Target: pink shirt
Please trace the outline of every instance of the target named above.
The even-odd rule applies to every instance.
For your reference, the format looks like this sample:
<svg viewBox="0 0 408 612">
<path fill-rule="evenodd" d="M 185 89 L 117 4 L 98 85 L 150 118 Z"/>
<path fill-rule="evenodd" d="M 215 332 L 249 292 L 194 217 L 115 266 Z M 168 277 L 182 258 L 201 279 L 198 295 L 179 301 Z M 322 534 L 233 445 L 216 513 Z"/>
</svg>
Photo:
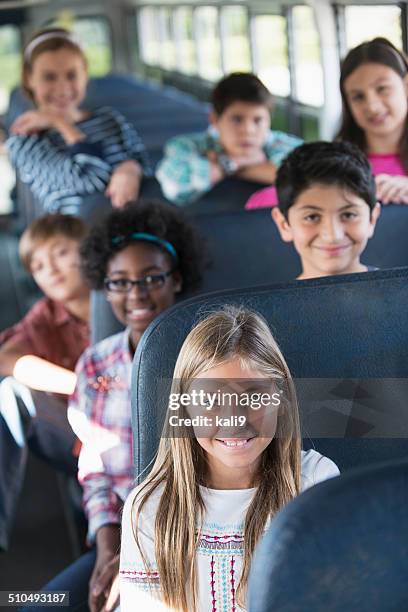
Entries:
<svg viewBox="0 0 408 612">
<path fill-rule="evenodd" d="M 406 174 L 399 155 L 395 154 L 369 154 L 368 157 L 371 167 L 372 171 L 374 175 L 383 174 L 394 176 L 405 176 Z"/>
<path fill-rule="evenodd" d="M 397 154 L 370 154 L 368 157 L 372 171 L 374 175 L 385 174 L 393 176 L 405 176 L 406 174 L 399 155 Z M 248 200 L 245 206 L 245 210 L 273 207 L 278 204 L 278 199 L 276 189 L 274 186 L 270 186 L 254 193 Z"/>
<path fill-rule="evenodd" d="M 270 186 L 263 189 L 257 191 L 253 194 L 251 196 L 246 203 L 245 208 L 247 210 L 272 207 L 276 206 L 278 202 L 277 192 L 275 186 Z"/>
</svg>

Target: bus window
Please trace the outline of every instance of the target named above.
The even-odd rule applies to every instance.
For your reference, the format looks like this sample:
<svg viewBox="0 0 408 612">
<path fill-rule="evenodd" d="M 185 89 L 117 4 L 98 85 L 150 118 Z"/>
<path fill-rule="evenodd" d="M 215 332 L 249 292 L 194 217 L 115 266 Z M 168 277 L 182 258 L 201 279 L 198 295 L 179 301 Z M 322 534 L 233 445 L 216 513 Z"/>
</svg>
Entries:
<svg viewBox="0 0 408 612">
<path fill-rule="evenodd" d="M 0 216 L 3 215 L 10 214 L 13 209 L 13 203 L 11 197 L 11 192 L 15 184 L 15 173 L 11 166 L 5 145 L 0 142 L 0 173 L 1 177 L 0 186 Z M 3 141 L 5 134 L 1 134 L 0 137 Z"/>
<path fill-rule="evenodd" d="M 11 90 L 20 82 L 22 52 L 20 35 L 19 30 L 16 26 L 8 25 L 0 26 L 0 114 L 2 114 L 8 109 L 9 97 Z"/>
<path fill-rule="evenodd" d="M 220 43 L 218 19 L 218 12 L 215 7 L 207 6 L 203 6 L 196 9 L 194 15 L 195 38 L 197 42 L 198 66 L 198 73 L 203 78 L 212 81 L 218 80 L 222 76 Z"/>
<path fill-rule="evenodd" d="M 311 7 L 307 6 L 295 6 L 292 10 L 292 33 L 294 60 L 296 99 L 302 103 L 313 106 L 322 106 L 324 101 L 323 76 L 320 55 L 320 47 L 318 34 L 314 20 L 313 11 Z"/>
<path fill-rule="evenodd" d="M 221 42 L 223 49 L 223 56 L 224 72 L 227 73 L 238 71 L 243 71 L 248 72 L 252 70 L 248 32 L 248 16 L 247 9 L 239 6 L 228 6 L 221 9 Z"/>
<path fill-rule="evenodd" d="M 197 72 L 195 49 L 193 34 L 193 10 L 189 7 L 179 7 L 174 10 L 173 19 L 174 17 L 174 27 L 176 43 L 177 62 L 177 66 L 180 71 L 185 74 L 191 75 Z"/>
<path fill-rule="evenodd" d="M 73 28 L 79 39 L 84 49 L 88 62 L 90 76 L 101 76 L 107 74 L 112 69 L 112 53 L 111 34 L 109 24 L 106 18 L 102 17 L 80 17 L 75 20 Z"/>
<path fill-rule="evenodd" d="M 137 17 L 139 38 L 140 42 L 141 58 L 146 64 L 155 65 L 159 64 L 160 54 L 160 42 L 159 21 L 156 9 L 149 7 L 139 9 Z"/>
<path fill-rule="evenodd" d="M 159 17 L 160 39 L 160 64 L 163 68 L 170 69 L 176 68 L 176 48 L 173 33 L 172 14 L 170 8 L 159 8 L 158 19 Z"/>
<path fill-rule="evenodd" d="M 402 49 L 401 9 L 399 6 L 391 5 L 386 6 L 376 5 L 374 6 L 367 5 L 363 6 L 346 6 L 344 14 L 345 31 L 347 51 L 363 42 L 379 36 L 389 39 L 397 48 Z"/>
<path fill-rule="evenodd" d="M 273 15 L 257 15 L 252 18 L 251 23 L 251 30 L 253 43 L 254 69 L 257 74 L 273 94 L 285 97 L 290 95 L 290 75 L 289 71 L 286 29 L 286 20 L 283 16 Z"/>
</svg>

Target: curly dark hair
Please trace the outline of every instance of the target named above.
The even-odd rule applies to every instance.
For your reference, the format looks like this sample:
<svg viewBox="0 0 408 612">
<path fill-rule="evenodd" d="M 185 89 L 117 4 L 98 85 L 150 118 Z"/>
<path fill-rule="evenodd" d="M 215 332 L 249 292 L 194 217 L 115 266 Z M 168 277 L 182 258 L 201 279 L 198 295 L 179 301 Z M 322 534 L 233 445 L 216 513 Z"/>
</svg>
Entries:
<svg viewBox="0 0 408 612">
<path fill-rule="evenodd" d="M 106 276 L 108 263 L 114 255 L 128 246 L 132 241 L 130 234 L 134 232 L 140 232 L 149 233 L 172 244 L 178 254 L 178 268 L 183 279 L 182 292 L 189 292 L 200 285 L 205 261 L 204 242 L 182 212 L 171 206 L 158 201 L 146 200 L 136 202 L 130 202 L 122 209 L 113 211 L 100 222 L 92 228 L 82 243 L 81 248 L 82 269 L 92 288 L 99 289 L 103 288 L 104 280 Z M 125 237 L 118 244 L 114 241 L 119 237 Z"/>
</svg>

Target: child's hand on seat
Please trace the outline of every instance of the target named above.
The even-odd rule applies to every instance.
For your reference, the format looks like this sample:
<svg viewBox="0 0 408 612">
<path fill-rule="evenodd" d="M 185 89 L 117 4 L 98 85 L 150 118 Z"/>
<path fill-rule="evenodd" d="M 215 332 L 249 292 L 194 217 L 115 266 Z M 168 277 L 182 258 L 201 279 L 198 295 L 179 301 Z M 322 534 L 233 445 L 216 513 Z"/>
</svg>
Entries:
<svg viewBox="0 0 408 612">
<path fill-rule="evenodd" d="M 376 193 L 378 200 L 384 204 L 395 203 L 408 204 L 408 177 L 404 176 L 393 176 L 385 174 L 378 174 L 375 178 L 377 188 Z"/>
<path fill-rule="evenodd" d="M 142 171 L 140 166 L 137 162 L 130 160 L 122 162 L 113 172 L 109 183 L 105 192 L 105 195 L 111 199 L 112 206 L 116 208 L 121 208 L 126 205 L 129 201 L 136 200 L 139 194 L 140 187 L 142 176 Z"/>
<path fill-rule="evenodd" d="M 17 118 L 11 126 L 10 131 L 13 134 L 24 135 L 35 134 L 47 129 L 54 127 L 55 117 L 52 113 L 36 110 L 32 110 L 24 113 Z"/>
</svg>

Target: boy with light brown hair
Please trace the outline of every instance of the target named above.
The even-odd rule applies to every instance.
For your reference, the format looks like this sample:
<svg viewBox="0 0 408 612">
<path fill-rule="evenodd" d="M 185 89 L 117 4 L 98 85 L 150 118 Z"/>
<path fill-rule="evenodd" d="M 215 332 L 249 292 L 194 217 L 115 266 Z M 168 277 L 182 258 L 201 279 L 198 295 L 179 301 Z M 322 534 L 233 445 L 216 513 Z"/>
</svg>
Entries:
<svg viewBox="0 0 408 612">
<path fill-rule="evenodd" d="M 85 224 L 78 218 L 60 214 L 51 214 L 40 218 L 30 225 L 21 237 L 19 248 L 22 262 L 44 294 L 21 321 L 0 333 L 0 376 L 6 377 L 0 385 L 0 435 L 2 446 L 8 450 L 0 466 L 0 497 L 3 502 L 0 506 L 0 548 L 7 548 L 10 529 L 15 513 L 15 507 L 25 472 L 25 455 L 24 448 L 26 444 L 50 464 L 66 473 L 74 475 L 77 469 L 76 438 L 69 425 L 66 417 L 67 397 L 74 389 L 76 380 L 74 370 L 76 362 L 89 343 L 89 289 L 81 274 L 79 251 L 80 243 L 86 232 Z M 31 419 L 22 418 L 21 411 Z M 11 461 L 15 470 L 10 470 Z"/>
</svg>

